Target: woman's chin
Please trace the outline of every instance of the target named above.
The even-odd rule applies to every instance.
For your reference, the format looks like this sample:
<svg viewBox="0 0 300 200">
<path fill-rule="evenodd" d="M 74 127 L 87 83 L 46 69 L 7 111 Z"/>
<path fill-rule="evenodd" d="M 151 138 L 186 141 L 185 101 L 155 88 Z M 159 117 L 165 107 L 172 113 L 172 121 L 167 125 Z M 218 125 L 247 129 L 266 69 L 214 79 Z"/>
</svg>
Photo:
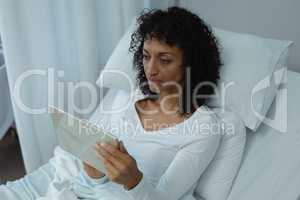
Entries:
<svg viewBox="0 0 300 200">
<path fill-rule="evenodd" d="M 159 93 L 160 90 L 158 86 L 156 85 L 150 84 L 149 87 L 150 91 L 155 93 Z"/>
<path fill-rule="evenodd" d="M 163 90 L 161 89 L 165 89 L 164 88 L 162 84 L 162 82 L 157 82 L 149 81 L 148 79 L 148 85 L 151 92 L 158 94 Z"/>
<path fill-rule="evenodd" d="M 149 88 L 152 93 L 158 93 L 160 91 L 156 88 L 150 87 Z"/>
</svg>

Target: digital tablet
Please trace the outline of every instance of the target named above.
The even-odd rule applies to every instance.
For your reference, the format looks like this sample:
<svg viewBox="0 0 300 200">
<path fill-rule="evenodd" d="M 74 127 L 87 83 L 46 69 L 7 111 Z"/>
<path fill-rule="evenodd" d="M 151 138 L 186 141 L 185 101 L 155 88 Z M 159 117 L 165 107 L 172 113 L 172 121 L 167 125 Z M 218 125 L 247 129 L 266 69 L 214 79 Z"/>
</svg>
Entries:
<svg viewBox="0 0 300 200">
<path fill-rule="evenodd" d="M 58 142 L 62 149 L 70 153 L 81 160 L 92 166 L 106 175 L 106 170 L 101 158 L 97 157 L 93 145 L 98 142 L 103 142 L 111 144 L 115 146 L 118 144 L 117 138 L 111 134 L 104 131 L 95 125 L 86 120 L 80 119 L 71 114 L 64 111 L 53 106 L 49 106 L 49 109 L 53 124 L 56 134 Z"/>
</svg>

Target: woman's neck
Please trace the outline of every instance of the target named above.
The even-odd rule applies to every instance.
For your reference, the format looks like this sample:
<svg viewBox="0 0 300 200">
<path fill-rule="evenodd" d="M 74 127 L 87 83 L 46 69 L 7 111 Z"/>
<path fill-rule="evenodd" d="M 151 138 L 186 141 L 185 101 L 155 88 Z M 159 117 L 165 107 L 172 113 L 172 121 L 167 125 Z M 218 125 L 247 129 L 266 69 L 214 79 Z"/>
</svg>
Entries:
<svg viewBox="0 0 300 200">
<path fill-rule="evenodd" d="M 158 97 L 159 98 L 155 99 L 154 103 L 159 107 L 161 111 L 165 111 L 169 113 L 171 112 L 173 113 L 174 111 L 174 114 L 179 112 L 180 108 L 180 102 L 181 94 L 174 92 L 166 92 L 162 91 L 158 94 Z"/>
</svg>

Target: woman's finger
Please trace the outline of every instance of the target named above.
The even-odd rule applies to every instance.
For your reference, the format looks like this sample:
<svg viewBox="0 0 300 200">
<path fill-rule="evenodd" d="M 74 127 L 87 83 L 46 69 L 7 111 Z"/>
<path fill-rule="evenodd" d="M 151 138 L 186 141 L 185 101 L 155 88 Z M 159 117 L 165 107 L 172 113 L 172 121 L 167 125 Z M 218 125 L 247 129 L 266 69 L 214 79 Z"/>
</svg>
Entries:
<svg viewBox="0 0 300 200">
<path fill-rule="evenodd" d="M 107 174 L 106 175 L 110 177 L 112 177 L 116 175 L 117 173 L 118 175 L 118 169 L 116 169 L 114 165 L 108 160 L 104 158 L 101 158 L 98 154 L 97 156 L 103 161 L 103 165 L 104 164 L 107 171 Z"/>
<path fill-rule="evenodd" d="M 126 156 L 128 156 L 120 150 L 118 149 L 114 146 L 110 144 L 106 143 L 102 143 L 97 147 L 101 147 L 99 148 L 104 149 L 115 157 L 120 160 L 126 160 Z"/>
<path fill-rule="evenodd" d="M 111 162 L 114 167 L 120 170 L 124 169 L 125 163 L 124 165 L 123 160 L 116 157 L 112 154 L 110 152 L 106 151 L 106 149 L 100 147 L 102 146 L 98 145 L 96 149 L 101 156 L 105 159 Z"/>
</svg>

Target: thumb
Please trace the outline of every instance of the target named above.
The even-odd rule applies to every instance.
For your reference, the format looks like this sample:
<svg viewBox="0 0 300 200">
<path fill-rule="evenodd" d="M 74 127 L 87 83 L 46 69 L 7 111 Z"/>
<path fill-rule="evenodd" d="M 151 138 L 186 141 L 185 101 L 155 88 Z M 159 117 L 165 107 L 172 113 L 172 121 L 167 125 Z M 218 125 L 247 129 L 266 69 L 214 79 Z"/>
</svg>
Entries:
<svg viewBox="0 0 300 200">
<path fill-rule="evenodd" d="M 128 153 L 122 141 L 120 143 L 120 150 L 124 153 L 128 154 Z"/>
</svg>

